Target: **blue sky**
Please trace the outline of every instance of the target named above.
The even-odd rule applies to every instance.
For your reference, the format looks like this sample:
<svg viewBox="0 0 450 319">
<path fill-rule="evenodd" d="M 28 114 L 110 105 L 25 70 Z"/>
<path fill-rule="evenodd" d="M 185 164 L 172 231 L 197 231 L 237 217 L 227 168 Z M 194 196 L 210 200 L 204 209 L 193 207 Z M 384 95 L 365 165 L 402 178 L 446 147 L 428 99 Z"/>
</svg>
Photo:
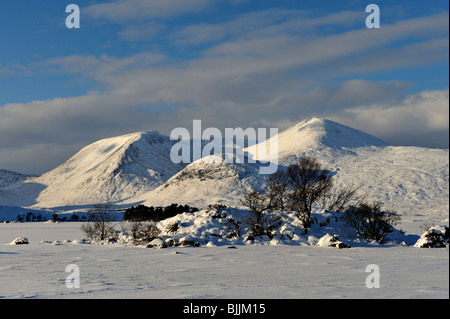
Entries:
<svg viewBox="0 0 450 319">
<path fill-rule="evenodd" d="M 192 119 L 201 119 L 206 127 L 286 127 L 311 116 L 327 117 L 377 136 L 393 144 L 448 148 L 448 41 L 448 1 L 407 1 L 191 0 L 115 0 L 103 1 L 22 0 L 0 2 L 0 168 L 39 174 L 58 165 L 81 147 L 98 139 L 131 132 L 157 129 L 167 135 L 175 127 L 192 127 Z M 365 8 L 368 3 L 376 3 L 381 9 L 381 29 L 367 29 Z M 81 12 L 81 29 L 67 29 L 65 7 L 71 3 L 79 5 Z"/>
</svg>

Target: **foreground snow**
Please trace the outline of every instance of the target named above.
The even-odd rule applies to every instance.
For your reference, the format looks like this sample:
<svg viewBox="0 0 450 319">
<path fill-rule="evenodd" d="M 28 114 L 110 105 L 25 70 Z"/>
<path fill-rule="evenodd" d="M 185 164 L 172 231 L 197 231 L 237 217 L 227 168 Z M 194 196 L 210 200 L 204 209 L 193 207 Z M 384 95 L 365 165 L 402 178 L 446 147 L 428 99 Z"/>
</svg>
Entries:
<svg viewBox="0 0 450 319">
<path fill-rule="evenodd" d="M 84 237 L 80 230 L 80 223 L 25 223 L 21 224 L 0 224 L 0 270 L 1 276 L 0 297 L 9 298 L 261 298 L 265 299 L 294 298 L 449 298 L 449 248 L 427 249 L 404 246 L 353 247 L 349 249 L 326 248 L 313 245 L 235 245 L 233 250 L 227 245 L 211 247 L 205 245 L 198 247 L 174 247 L 163 249 L 148 249 L 138 246 L 119 244 L 94 245 L 84 244 L 76 240 Z M 380 270 L 380 288 L 367 289 L 366 280 L 370 273 L 366 272 L 366 266 L 376 264 Z M 66 278 L 71 274 L 66 271 L 66 266 L 76 264 L 80 271 L 80 288 L 66 288 Z M 26 245 L 10 245 L 11 241 L 19 237 L 26 237 L 30 242 Z"/>
</svg>

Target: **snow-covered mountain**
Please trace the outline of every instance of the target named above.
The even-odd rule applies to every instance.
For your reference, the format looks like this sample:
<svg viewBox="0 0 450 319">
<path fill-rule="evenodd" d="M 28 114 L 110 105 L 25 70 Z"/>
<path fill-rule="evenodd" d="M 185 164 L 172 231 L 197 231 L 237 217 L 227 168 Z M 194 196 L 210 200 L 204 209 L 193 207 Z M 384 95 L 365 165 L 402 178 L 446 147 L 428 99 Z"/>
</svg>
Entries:
<svg viewBox="0 0 450 319">
<path fill-rule="evenodd" d="M 330 158 L 350 154 L 355 149 L 363 147 L 385 147 L 389 144 L 373 136 L 352 128 L 333 121 L 319 118 L 311 118 L 313 119 L 303 121 L 278 134 L 276 137 L 278 145 L 278 162 L 286 164 L 297 160 L 297 158 L 305 155 L 323 157 L 325 156 Z M 258 144 L 247 148 L 247 151 L 257 159 L 272 159 L 266 154 L 258 154 Z M 271 142 L 272 138 L 267 141 L 269 145 Z"/>
<path fill-rule="evenodd" d="M 386 208 L 393 209 L 406 216 L 405 221 L 422 220 L 432 222 L 448 221 L 449 201 L 449 150 L 412 147 L 391 146 L 377 138 L 360 131 L 329 120 L 315 118 L 302 122 L 282 132 L 277 136 L 279 149 L 278 161 L 280 165 L 287 166 L 296 162 L 303 156 L 313 156 L 334 173 L 334 177 L 336 185 L 352 185 L 361 187 L 360 192 L 367 194 L 368 200 L 379 200 L 385 203 Z M 256 158 L 268 159 L 256 153 L 258 145 L 248 147 L 248 152 Z"/>
<path fill-rule="evenodd" d="M 367 194 L 367 200 L 379 200 L 385 203 L 386 208 L 396 210 L 405 217 L 405 222 L 416 220 L 440 222 L 448 220 L 449 194 L 449 150 L 391 146 L 377 138 L 362 132 L 329 120 L 313 118 L 279 133 L 278 137 L 279 155 L 278 160 L 280 166 L 287 166 L 298 161 L 303 156 L 314 156 L 334 173 L 335 184 L 340 186 L 353 185 L 360 188 L 361 193 Z M 167 205 L 174 202 L 205 208 L 208 204 L 221 203 L 233 206 L 239 206 L 243 190 L 251 186 L 258 188 L 264 183 L 265 176 L 258 173 L 262 164 L 235 163 L 231 164 L 211 162 L 210 158 L 192 163 L 158 188 L 138 198 L 138 202 L 147 205 Z M 247 148 L 249 156 L 255 155 L 257 145 Z"/>
<path fill-rule="evenodd" d="M 36 207 L 52 207 L 101 203 L 109 201 L 116 202 L 140 195 L 158 187 L 179 171 L 184 168 L 184 165 L 173 164 L 170 158 L 171 147 L 174 143 L 168 137 L 154 131 L 135 133 L 101 140 L 85 147 L 63 164 L 39 177 L 28 179 L 22 188 L 32 185 L 39 185 L 40 191 L 25 197 L 35 197 L 34 201 L 28 198 L 24 200 L 25 204 L 32 204 Z"/>
<path fill-rule="evenodd" d="M 189 165 L 165 183 L 156 189 L 139 197 L 137 203 L 142 203 L 149 206 L 160 206 L 169 205 L 174 202 L 205 208 L 210 204 L 218 203 L 238 207 L 243 196 L 243 189 L 260 188 L 264 183 L 267 176 L 260 174 L 260 168 L 268 165 L 260 162 L 249 164 L 248 156 L 257 159 L 270 160 L 269 156 L 257 156 L 258 144 L 246 149 L 248 157 L 238 162 L 234 160 L 229 163 L 220 163 L 223 156 L 231 156 L 226 154 L 221 157 L 209 156 Z M 278 134 L 277 138 L 278 142 L 278 160 L 280 165 L 287 166 L 297 161 L 301 156 L 308 155 L 317 157 L 325 164 L 342 156 L 355 153 L 356 148 L 366 147 L 385 148 L 388 144 L 370 135 L 332 121 L 316 118 L 302 122 Z M 269 138 L 268 144 L 272 143 Z"/>
<path fill-rule="evenodd" d="M 259 174 L 261 163 L 249 163 L 248 158 L 243 158 L 241 163 L 236 163 L 234 156 L 227 154 L 211 155 L 191 163 L 158 188 L 136 199 L 148 206 L 164 206 L 169 205 L 175 202 L 198 207 L 206 207 L 211 204 L 215 204 L 238 205 L 244 190 L 248 190 L 254 188 L 258 189 L 264 182 L 264 176 Z"/>
<path fill-rule="evenodd" d="M 243 190 L 252 187 L 258 188 L 263 184 L 265 176 L 258 173 L 262 163 L 252 163 L 244 159 L 244 163 L 227 163 L 216 160 L 222 156 L 210 156 L 190 164 L 173 164 L 170 158 L 171 149 L 175 142 L 156 132 L 130 134 L 102 140 L 87 146 L 62 165 L 39 177 L 32 177 L 0 171 L 0 205 L 50 208 L 62 206 L 87 206 L 108 201 L 125 206 L 139 204 L 163 206 L 173 203 L 184 204 L 204 208 L 209 204 L 222 203 L 231 206 L 239 206 Z M 333 173 L 336 185 L 348 185 L 361 186 L 361 191 L 367 194 L 368 200 L 382 200 L 387 208 L 394 209 L 406 216 L 405 221 L 448 221 L 449 201 L 449 150 L 391 146 L 375 137 L 332 121 L 315 118 L 302 122 L 278 134 L 279 166 L 288 166 L 304 155 L 314 156 Z M 265 156 L 258 156 L 256 145 L 247 149 L 249 157 L 266 160 Z"/>
</svg>

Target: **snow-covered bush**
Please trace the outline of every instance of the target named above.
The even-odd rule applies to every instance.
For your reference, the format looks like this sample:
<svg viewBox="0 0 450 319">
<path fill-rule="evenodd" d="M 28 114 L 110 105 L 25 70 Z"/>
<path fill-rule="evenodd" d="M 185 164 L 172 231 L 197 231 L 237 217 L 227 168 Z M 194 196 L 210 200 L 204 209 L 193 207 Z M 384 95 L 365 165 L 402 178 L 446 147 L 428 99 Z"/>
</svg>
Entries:
<svg viewBox="0 0 450 319">
<path fill-rule="evenodd" d="M 132 238 L 134 243 L 137 245 L 146 244 L 152 241 L 158 237 L 160 235 L 161 231 L 156 227 L 154 223 L 136 221 L 138 222 L 133 222 L 130 229 Z"/>
<path fill-rule="evenodd" d="M 421 248 L 445 248 L 449 243 L 449 227 L 443 226 L 445 227 L 439 226 L 434 226 L 426 230 L 419 239 L 414 246 Z"/>
<path fill-rule="evenodd" d="M 377 202 L 371 204 L 362 202 L 357 207 L 353 206 L 345 210 L 343 217 L 348 226 L 354 228 L 359 239 L 362 237 L 368 241 L 377 241 L 382 244 L 387 235 L 395 230 L 394 226 L 400 222 L 400 216 L 394 211 L 386 210 L 382 210 L 383 203 Z"/>
<path fill-rule="evenodd" d="M 175 233 L 179 228 L 179 224 L 176 222 L 173 223 L 168 225 L 167 227 L 167 231 L 171 233 Z"/>
</svg>

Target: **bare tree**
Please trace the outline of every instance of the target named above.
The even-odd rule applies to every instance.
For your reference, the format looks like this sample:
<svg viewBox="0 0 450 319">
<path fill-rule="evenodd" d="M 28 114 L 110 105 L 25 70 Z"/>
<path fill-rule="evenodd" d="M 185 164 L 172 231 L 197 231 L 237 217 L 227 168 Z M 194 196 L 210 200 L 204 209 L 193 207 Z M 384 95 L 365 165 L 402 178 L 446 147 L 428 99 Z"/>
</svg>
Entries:
<svg viewBox="0 0 450 319">
<path fill-rule="evenodd" d="M 356 187 L 352 185 L 348 185 L 350 186 L 336 187 L 333 190 L 323 194 L 322 201 L 322 209 L 328 211 L 333 211 L 342 212 L 350 205 L 356 206 L 360 204 L 367 196 L 366 194 L 357 194 L 361 187 Z"/>
<path fill-rule="evenodd" d="M 245 194 L 245 198 L 242 203 L 250 209 L 252 216 L 252 223 L 256 234 L 261 233 L 266 228 L 267 220 L 264 220 L 264 215 L 267 210 L 288 210 L 296 212 L 299 219 L 306 234 L 312 225 L 311 214 L 314 205 L 322 205 L 323 209 L 330 210 L 343 211 L 348 205 L 352 204 L 357 205 L 366 197 L 358 194 L 359 188 L 352 185 L 338 189 L 333 186 L 333 180 L 329 170 L 318 162 L 315 158 L 309 157 L 305 157 L 300 159 L 297 163 L 290 166 L 285 170 L 280 170 L 266 178 L 265 188 L 261 191 L 252 191 Z"/>
<path fill-rule="evenodd" d="M 264 213 L 271 207 L 270 198 L 266 194 L 264 190 L 258 191 L 253 189 L 253 190 L 244 192 L 244 199 L 240 201 L 244 206 L 248 207 L 250 215 L 247 222 L 252 228 L 252 232 L 253 236 L 262 236 L 266 234 L 266 228 L 268 220 Z"/>
<path fill-rule="evenodd" d="M 278 171 L 268 177 L 266 181 L 267 195 L 269 198 L 269 205 L 271 209 L 284 210 L 286 209 L 286 202 L 287 196 L 289 189 L 289 177 L 286 171 Z"/>
<path fill-rule="evenodd" d="M 297 163 L 288 167 L 287 172 L 289 178 L 291 190 L 288 199 L 288 207 L 290 210 L 298 212 L 298 216 L 306 234 L 311 226 L 311 212 L 314 204 L 330 191 L 333 185 L 333 180 L 327 168 L 322 166 L 315 158 L 309 157 L 304 157 Z"/>
<path fill-rule="evenodd" d="M 89 222 L 82 224 L 81 229 L 86 235 L 90 239 L 96 241 L 101 241 L 109 238 L 114 235 L 115 230 L 114 219 L 111 213 L 111 209 L 112 205 L 110 202 L 105 204 L 98 204 L 94 205 L 93 209 L 88 211 L 88 218 Z"/>
</svg>

